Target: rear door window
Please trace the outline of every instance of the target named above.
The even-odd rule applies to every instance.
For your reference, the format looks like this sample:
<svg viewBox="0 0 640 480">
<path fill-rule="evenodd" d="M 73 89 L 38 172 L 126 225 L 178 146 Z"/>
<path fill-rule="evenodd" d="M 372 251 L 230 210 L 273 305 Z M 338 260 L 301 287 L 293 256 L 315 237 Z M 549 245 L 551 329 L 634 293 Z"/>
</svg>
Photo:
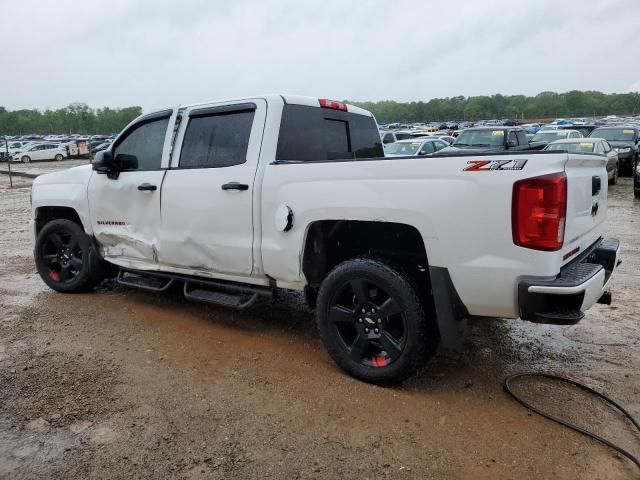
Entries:
<svg viewBox="0 0 640 480">
<path fill-rule="evenodd" d="M 385 156 L 376 123 L 372 117 L 341 111 L 316 107 L 289 104 L 284 107 L 282 117 L 276 156 L 276 160 L 305 161 L 319 161 L 343 159 L 380 158 Z"/>
<path fill-rule="evenodd" d="M 217 168 L 233 166 L 245 163 L 246 159 L 250 135 L 254 117 L 254 110 L 246 110 L 217 114 L 197 116 L 190 118 L 185 133 L 179 163 L 179 168 Z"/>
</svg>

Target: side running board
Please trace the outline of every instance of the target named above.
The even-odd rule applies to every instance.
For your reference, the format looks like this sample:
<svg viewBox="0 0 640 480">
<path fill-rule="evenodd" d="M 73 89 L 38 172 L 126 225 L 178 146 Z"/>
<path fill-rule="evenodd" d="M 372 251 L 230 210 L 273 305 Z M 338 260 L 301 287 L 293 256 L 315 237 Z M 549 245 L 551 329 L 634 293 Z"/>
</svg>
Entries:
<svg viewBox="0 0 640 480">
<path fill-rule="evenodd" d="M 117 283 L 124 286 L 136 288 L 154 292 L 164 292 L 177 282 L 183 282 L 184 286 L 183 293 L 186 299 L 198 302 L 203 302 L 238 309 L 244 309 L 252 306 L 259 297 L 273 297 L 274 289 L 267 287 L 247 285 L 238 283 L 211 280 L 164 273 L 120 270 L 117 277 Z"/>
<path fill-rule="evenodd" d="M 273 296 L 272 289 L 213 281 L 185 280 L 184 285 L 184 296 L 189 300 L 214 304 L 237 309 L 244 309 L 253 305 L 260 296 Z"/>
<path fill-rule="evenodd" d="M 155 292 L 162 292 L 170 288 L 174 282 L 174 278 L 158 277 L 130 272 L 128 271 L 120 270 L 117 277 L 117 283 L 121 285 L 142 289 Z"/>
</svg>

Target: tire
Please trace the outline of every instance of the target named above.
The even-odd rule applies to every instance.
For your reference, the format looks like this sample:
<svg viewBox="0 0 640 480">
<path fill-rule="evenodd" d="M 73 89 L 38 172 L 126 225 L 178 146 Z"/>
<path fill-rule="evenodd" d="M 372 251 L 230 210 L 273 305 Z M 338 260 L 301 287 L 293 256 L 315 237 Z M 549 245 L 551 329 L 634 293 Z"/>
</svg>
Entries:
<svg viewBox="0 0 640 480">
<path fill-rule="evenodd" d="M 36 267 L 43 281 L 52 289 L 59 292 L 67 293 L 86 292 L 91 290 L 105 278 L 106 272 L 106 264 L 101 258 L 91 239 L 77 223 L 64 219 L 58 219 L 47 223 L 39 233 L 36 240 L 34 252 Z"/>
<path fill-rule="evenodd" d="M 617 162 L 614 168 L 613 176 L 610 180 L 609 178 L 609 185 L 616 185 L 618 180 L 619 171 L 618 169 L 618 165 Z"/>
<path fill-rule="evenodd" d="M 24 163 L 28 163 L 32 160 L 31 159 L 29 156 L 25 155 L 21 157 L 21 162 Z"/>
<path fill-rule="evenodd" d="M 317 322 L 321 338 L 329 354 L 338 365 L 352 376 L 369 383 L 388 384 L 407 378 L 433 354 L 437 345 L 437 331 L 434 318 L 428 318 L 412 278 L 402 269 L 383 260 L 364 258 L 357 258 L 341 263 L 331 271 L 321 285 L 317 302 Z"/>
<path fill-rule="evenodd" d="M 57 154 L 56 156 L 55 154 L 54 160 L 57 161 L 62 161 L 64 158 L 65 157 L 61 154 Z"/>
</svg>

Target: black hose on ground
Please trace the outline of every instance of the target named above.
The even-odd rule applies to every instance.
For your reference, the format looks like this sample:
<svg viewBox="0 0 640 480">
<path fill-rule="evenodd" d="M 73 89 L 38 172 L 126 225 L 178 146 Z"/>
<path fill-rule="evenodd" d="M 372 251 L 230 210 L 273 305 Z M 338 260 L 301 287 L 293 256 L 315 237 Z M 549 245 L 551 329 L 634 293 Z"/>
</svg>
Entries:
<svg viewBox="0 0 640 480">
<path fill-rule="evenodd" d="M 528 372 L 511 375 L 505 378 L 503 385 L 505 391 L 519 403 L 529 410 L 541 416 L 582 434 L 603 444 L 627 458 L 632 462 L 640 469 L 640 460 L 629 452 L 614 444 L 608 440 L 600 436 L 569 422 L 549 414 L 532 405 L 514 393 L 511 387 L 511 382 L 517 379 L 528 377 L 530 378 L 537 377 L 545 378 L 572 385 L 585 391 L 601 399 L 616 409 L 633 424 L 636 429 L 640 432 L 640 424 L 626 409 L 612 399 L 590 387 L 570 379 L 551 374 L 545 373 Z"/>
</svg>

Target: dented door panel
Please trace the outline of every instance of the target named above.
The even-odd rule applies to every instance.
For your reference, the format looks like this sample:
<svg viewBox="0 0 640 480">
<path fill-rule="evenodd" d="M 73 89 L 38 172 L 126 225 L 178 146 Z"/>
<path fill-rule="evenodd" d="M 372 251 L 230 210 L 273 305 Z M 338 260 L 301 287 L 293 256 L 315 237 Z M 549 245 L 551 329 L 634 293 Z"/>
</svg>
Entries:
<svg viewBox="0 0 640 480">
<path fill-rule="evenodd" d="M 107 259 L 133 260 L 153 264 L 157 263 L 158 228 L 160 223 L 160 191 L 139 191 L 138 186 L 144 183 L 160 186 L 165 172 L 161 170 L 144 172 L 122 172 L 117 180 L 110 179 L 105 175 L 93 175 L 88 190 L 88 195 L 92 226 L 96 240 L 100 244 Z"/>
</svg>

